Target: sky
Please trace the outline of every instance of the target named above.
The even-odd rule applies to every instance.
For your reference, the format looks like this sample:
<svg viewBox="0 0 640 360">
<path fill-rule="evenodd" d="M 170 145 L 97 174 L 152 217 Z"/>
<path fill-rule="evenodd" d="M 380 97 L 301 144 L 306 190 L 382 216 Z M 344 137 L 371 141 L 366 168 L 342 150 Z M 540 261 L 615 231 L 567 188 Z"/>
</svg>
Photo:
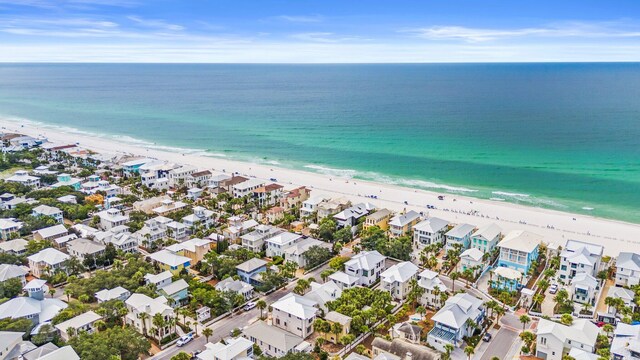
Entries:
<svg viewBox="0 0 640 360">
<path fill-rule="evenodd" d="M 0 0 L 0 62 L 177 62 L 214 63 L 397 63 L 434 62 L 517 62 L 640 61 L 640 0 L 634 0 L 370 0 L 154 0 Z"/>
</svg>

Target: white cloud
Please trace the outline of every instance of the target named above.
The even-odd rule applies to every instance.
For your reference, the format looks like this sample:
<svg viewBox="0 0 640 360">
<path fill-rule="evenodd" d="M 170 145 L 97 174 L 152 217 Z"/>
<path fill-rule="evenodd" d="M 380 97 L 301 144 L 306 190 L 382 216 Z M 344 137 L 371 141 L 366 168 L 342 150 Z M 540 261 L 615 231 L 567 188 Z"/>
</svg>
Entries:
<svg viewBox="0 0 640 360">
<path fill-rule="evenodd" d="M 305 33 L 301 33 L 293 34 L 290 36 L 295 39 L 300 40 L 307 42 L 330 43 L 335 43 L 353 41 L 363 40 L 362 38 L 351 36 L 339 36 L 333 33 L 329 32 L 309 32 Z"/>
<path fill-rule="evenodd" d="M 295 16 L 289 15 L 283 15 L 275 17 L 275 19 L 283 21 L 298 23 L 315 23 L 322 22 L 323 18 L 319 15 L 299 15 Z"/>
<path fill-rule="evenodd" d="M 163 20 L 153 19 L 145 19 L 138 16 L 128 16 L 127 18 L 137 24 L 145 27 L 161 29 L 169 31 L 181 31 L 185 29 L 185 27 L 180 25 L 167 23 L 167 22 Z"/>
<path fill-rule="evenodd" d="M 413 33 L 418 37 L 430 40 L 460 40 L 468 42 L 481 42 L 521 37 L 539 38 L 564 37 L 598 38 L 613 37 L 640 37 L 640 31 L 638 27 L 624 22 L 599 22 L 595 23 L 579 22 L 563 22 L 536 27 L 516 28 L 506 28 L 502 29 L 494 28 L 475 28 L 460 26 L 435 26 L 403 30 L 401 32 Z"/>
</svg>

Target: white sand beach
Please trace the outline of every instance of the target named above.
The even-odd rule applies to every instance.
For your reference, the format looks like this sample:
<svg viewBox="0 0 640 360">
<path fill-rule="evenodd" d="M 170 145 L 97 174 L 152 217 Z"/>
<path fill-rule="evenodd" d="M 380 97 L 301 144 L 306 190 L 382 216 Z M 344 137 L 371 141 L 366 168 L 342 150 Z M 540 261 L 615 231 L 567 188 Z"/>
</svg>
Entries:
<svg viewBox="0 0 640 360">
<path fill-rule="evenodd" d="M 286 188 L 292 188 L 296 186 L 306 186 L 312 189 L 312 196 L 345 197 L 354 202 L 370 202 L 377 206 L 399 211 L 412 209 L 430 216 L 437 216 L 454 223 L 467 223 L 480 226 L 493 222 L 499 225 L 506 232 L 513 230 L 527 230 L 544 236 L 547 243 L 563 246 L 568 239 L 575 239 L 605 245 L 605 255 L 617 256 L 620 251 L 640 251 L 640 225 L 593 217 L 488 200 L 483 200 L 461 196 L 445 194 L 444 200 L 438 200 L 438 193 L 352 179 L 335 177 L 315 173 L 279 168 L 262 164 L 255 164 L 196 154 L 183 154 L 177 151 L 160 150 L 146 147 L 139 143 L 87 135 L 38 125 L 13 119 L 0 119 L 0 126 L 5 131 L 9 130 L 33 136 L 45 136 L 52 142 L 62 144 L 79 143 L 82 147 L 101 153 L 123 153 L 155 158 L 217 171 L 236 172 L 267 180 L 273 177 Z M 435 205 L 437 209 L 427 209 L 426 204 Z M 375 195 L 378 199 L 370 199 L 369 195 Z"/>
</svg>

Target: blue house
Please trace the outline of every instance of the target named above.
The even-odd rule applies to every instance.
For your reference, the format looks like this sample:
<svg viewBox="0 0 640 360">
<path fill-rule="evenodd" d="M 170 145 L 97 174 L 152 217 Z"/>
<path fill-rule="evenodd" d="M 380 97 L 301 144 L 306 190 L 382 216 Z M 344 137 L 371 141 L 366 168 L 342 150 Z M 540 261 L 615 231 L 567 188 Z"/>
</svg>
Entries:
<svg viewBox="0 0 640 360">
<path fill-rule="evenodd" d="M 501 267 L 505 267 L 516 270 L 525 275 L 527 275 L 533 262 L 538 259 L 539 251 L 539 247 L 542 242 L 543 237 L 527 231 L 518 230 L 516 231 L 511 231 L 498 245 L 500 252 L 497 266 Z"/>
<path fill-rule="evenodd" d="M 517 291 L 521 286 L 524 278 L 524 274 L 517 270 L 506 267 L 502 267 L 498 266 L 497 268 L 493 270 L 494 276 L 490 287 L 494 288 L 511 291 Z"/>
<path fill-rule="evenodd" d="M 472 324 L 481 324 L 485 316 L 485 310 L 482 300 L 470 295 L 466 293 L 459 293 L 445 301 L 444 305 L 432 318 L 434 326 L 427 336 L 427 342 L 436 349 L 442 352 L 446 352 L 446 345 L 449 344 L 455 348 L 459 346 L 463 343 L 463 338 L 472 336 L 476 329 Z"/>
<path fill-rule="evenodd" d="M 139 174 L 139 171 L 142 166 L 149 162 L 154 161 L 152 159 L 144 158 L 140 159 L 137 159 L 126 162 L 122 164 L 123 170 L 123 172 L 126 177 L 131 176 L 135 174 Z"/>
<path fill-rule="evenodd" d="M 258 274 L 267 270 L 267 262 L 261 259 L 255 258 L 247 261 L 241 264 L 236 267 L 237 273 L 241 280 L 252 285 L 259 285 L 260 281 L 255 277 Z"/>
<path fill-rule="evenodd" d="M 472 235 L 476 229 L 475 226 L 468 224 L 459 224 L 445 234 L 446 244 L 446 251 L 454 249 L 454 245 L 457 244 L 461 245 L 462 250 L 468 249 L 470 244 L 470 240 Z"/>
<path fill-rule="evenodd" d="M 171 304 L 174 308 L 183 305 L 187 301 L 188 295 L 188 286 L 187 282 L 183 278 L 173 282 L 158 289 L 158 293 L 164 296 L 169 299 Z"/>
<path fill-rule="evenodd" d="M 62 173 L 57 176 L 57 181 L 55 184 L 51 185 L 54 189 L 55 188 L 66 186 L 71 186 L 74 190 L 79 191 L 81 188 L 81 179 L 72 177 L 71 175 L 66 173 Z"/>
</svg>

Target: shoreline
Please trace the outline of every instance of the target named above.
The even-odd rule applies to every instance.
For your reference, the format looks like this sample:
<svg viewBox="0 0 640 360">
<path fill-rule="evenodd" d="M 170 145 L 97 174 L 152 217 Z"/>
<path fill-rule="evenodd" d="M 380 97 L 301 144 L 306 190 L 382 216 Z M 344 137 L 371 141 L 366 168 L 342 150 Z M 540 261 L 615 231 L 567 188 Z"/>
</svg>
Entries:
<svg viewBox="0 0 640 360">
<path fill-rule="evenodd" d="M 80 133 L 68 133 L 61 127 L 33 122 L 28 120 L 0 118 L 0 126 L 8 130 L 34 136 L 44 135 L 53 143 L 80 143 L 80 146 L 99 153 L 116 154 L 127 154 L 154 158 L 216 171 L 236 172 L 266 180 L 274 178 L 288 189 L 299 186 L 306 186 L 312 190 L 312 196 L 345 197 L 354 202 L 370 202 L 379 207 L 384 207 L 395 211 L 412 210 L 439 217 L 454 223 L 466 222 L 479 227 L 494 222 L 503 229 L 503 233 L 513 230 L 526 230 L 545 236 L 545 241 L 562 247 L 569 238 L 602 244 L 605 248 L 605 254 L 613 256 L 634 246 L 640 248 L 640 225 L 628 222 L 511 203 L 504 201 L 495 201 L 469 197 L 463 195 L 418 189 L 389 184 L 281 167 L 277 164 L 254 163 L 228 159 L 223 156 L 209 155 L 195 148 L 191 153 L 176 153 L 177 147 L 159 146 L 154 143 L 125 137 L 119 139 Z M 426 204 L 433 205 L 438 209 L 427 209 Z M 444 195 L 444 200 L 438 200 L 438 195 Z M 370 195 L 378 196 L 374 200 Z"/>
</svg>

